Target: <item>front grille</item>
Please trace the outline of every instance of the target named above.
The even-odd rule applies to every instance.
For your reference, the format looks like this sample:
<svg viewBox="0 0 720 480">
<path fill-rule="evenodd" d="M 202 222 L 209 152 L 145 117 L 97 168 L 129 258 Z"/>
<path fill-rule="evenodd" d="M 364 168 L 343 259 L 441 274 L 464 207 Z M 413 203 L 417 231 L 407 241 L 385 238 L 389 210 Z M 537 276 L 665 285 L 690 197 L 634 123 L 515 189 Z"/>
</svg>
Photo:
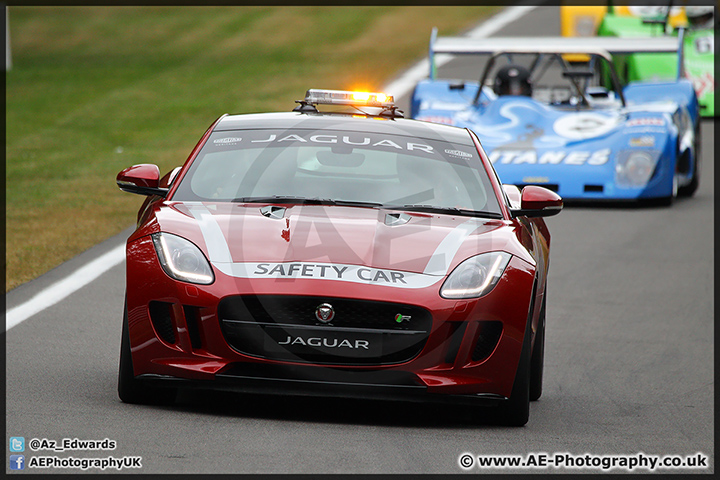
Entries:
<svg viewBox="0 0 720 480">
<path fill-rule="evenodd" d="M 401 363 L 416 356 L 422 350 L 432 326 L 432 317 L 429 311 L 415 305 L 341 298 L 271 295 L 248 295 L 223 298 L 218 306 L 218 314 L 225 339 L 231 347 L 242 353 L 258 357 L 307 363 L 359 365 Z M 327 325 L 316 318 L 316 309 L 323 303 L 331 304 L 335 315 Z"/>
</svg>

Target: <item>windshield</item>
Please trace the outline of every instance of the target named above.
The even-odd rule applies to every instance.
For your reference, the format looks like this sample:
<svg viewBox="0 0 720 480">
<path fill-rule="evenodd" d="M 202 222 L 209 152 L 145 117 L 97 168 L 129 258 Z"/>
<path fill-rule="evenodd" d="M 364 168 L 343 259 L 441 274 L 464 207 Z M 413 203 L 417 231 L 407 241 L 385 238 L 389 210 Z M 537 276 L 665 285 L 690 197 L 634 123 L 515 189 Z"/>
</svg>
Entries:
<svg viewBox="0 0 720 480">
<path fill-rule="evenodd" d="M 178 201 L 209 201 L 264 202 L 304 200 L 330 204 L 361 204 L 391 208 L 405 207 L 409 209 L 450 209 L 456 213 L 479 212 L 500 216 L 501 210 L 475 147 L 406 136 L 335 131 L 293 129 L 289 130 L 246 130 L 214 132 L 203 147 L 172 198 Z"/>
</svg>

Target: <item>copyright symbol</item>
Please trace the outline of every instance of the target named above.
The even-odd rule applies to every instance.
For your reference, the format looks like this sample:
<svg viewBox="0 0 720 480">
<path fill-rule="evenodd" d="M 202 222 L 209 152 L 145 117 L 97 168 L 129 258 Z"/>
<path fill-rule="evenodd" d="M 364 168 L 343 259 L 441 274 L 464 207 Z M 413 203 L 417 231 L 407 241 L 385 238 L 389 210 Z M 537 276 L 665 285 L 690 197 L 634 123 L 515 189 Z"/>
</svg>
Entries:
<svg viewBox="0 0 720 480">
<path fill-rule="evenodd" d="M 459 463 L 462 468 L 468 469 L 472 467 L 474 463 L 474 459 L 472 455 L 468 454 L 462 454 L 459 459 Z"/>
<path fill-rule="evenodd" d="M 31 450 L 35 451 L 39 449 L 41 445 L 40 441 L 37 439 L 32 439 L 29 445 Z"/>
</svg>

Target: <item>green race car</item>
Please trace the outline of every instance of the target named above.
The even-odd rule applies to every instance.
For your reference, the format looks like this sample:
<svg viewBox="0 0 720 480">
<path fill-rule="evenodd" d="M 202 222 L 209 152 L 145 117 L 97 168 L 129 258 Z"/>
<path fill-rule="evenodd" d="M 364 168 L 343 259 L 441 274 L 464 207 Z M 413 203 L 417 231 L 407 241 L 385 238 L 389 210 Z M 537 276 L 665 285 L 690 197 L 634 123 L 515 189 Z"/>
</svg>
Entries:
<svg viewBox="0 0 720 480">
<path fill-rule="evenodd" d="M 615 57 L 616 69 L 624 82 L 643 80 L 652 80 L 676 78 L 678 74 L 678 67 L 682 68 L 682 75 L 691 80 L 698 96 L 702 116 L 713 117 L 715 88 L 714 71 L 714 30 L 717 26 L 717 17 L 714 13 L 714 7 L 685 7 L 688 23 L 687 28 L 670 28 L 667 14 L 654 18 L 618 14 L 613 8 L 609 7 L 598 28 L 598 36 L 637 37 L 647 37 L 667 35 L 682 36 L 683 46 L 680 60 L 677 53 L 654 55 L 637 53 Z"/>
</svg>

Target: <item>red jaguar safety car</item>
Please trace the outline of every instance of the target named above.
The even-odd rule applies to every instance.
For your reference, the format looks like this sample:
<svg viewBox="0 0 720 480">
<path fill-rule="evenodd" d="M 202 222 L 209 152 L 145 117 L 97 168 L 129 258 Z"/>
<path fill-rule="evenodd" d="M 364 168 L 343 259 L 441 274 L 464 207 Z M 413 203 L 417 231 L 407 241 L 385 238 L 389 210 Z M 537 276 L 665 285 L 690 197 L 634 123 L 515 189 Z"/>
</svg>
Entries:
<svg viewBox="0 0 720 480">
<path fill-rule="evenodd" d="M 545 300 L 550 236 L 542 217 L 559 213 L 563 202 L 557 194 L 539 187 L 502 186 L 478 140 L 470 130 L 404 119 L 391 100 L 383 94 L 310 89 L 293 112 L 221 116 L 207 131 L 184 164 L 161 179 L 157 165 L 136 165 L 117 174 L 120 189 L 148 196 L 139 213 L 137 229 L 127 241 L 126 315 L 123 323 L 118 391 L 124 403 L 169 401 L 178 387 L 218 388 L 252 392 L 456 402 L 497 407 L 497 419 L 509 425 L 523 425 L 528 421 L 529 403 L 541 395 L 545 317 Z"/>
</svg>

